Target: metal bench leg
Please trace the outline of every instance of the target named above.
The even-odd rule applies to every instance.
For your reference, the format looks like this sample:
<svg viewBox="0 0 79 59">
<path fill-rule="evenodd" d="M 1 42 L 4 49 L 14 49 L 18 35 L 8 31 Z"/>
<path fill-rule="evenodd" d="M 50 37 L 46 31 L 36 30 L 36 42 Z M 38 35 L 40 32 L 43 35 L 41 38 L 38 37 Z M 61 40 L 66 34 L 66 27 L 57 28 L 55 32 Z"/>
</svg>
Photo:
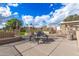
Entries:
<svg viewBox="0 0 79 59">
<path fill-rule="evenodd" d="M 33 41 L 31 39 L 32 36 L 30 36 L 29 39 L 29 41 Z"/>
</svg>

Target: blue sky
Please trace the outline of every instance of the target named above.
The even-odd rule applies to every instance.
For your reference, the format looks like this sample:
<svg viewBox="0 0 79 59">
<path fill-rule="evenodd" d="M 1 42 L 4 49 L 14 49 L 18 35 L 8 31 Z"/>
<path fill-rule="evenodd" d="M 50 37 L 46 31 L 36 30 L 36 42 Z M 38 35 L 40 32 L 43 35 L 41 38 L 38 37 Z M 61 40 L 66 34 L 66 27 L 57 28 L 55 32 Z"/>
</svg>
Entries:
<svg viewBox="0 0 79 59">
<path fill-rule="evenodd" d="M 73 3 L 69 4 L 70 3 L 0 3 L 0 27 L 3 27 L 3 23 L 4 25 L 6 21 L 12 18 L 16 18 L 22 21 L 23 22 L 23 26 L 29 26 L 27 25 L 34 26 L 38 26 L 38 27 L 51 24 L 54 25 L 59 25 L 61 21 L 62 22 L 64 19 L 65 18 L 70 15 L 78 14 L 79 10 L 78 12 L 79 8 L 79 6 L 78 8 L 79 4 L 75 3 L 77 4 Z"/>
<path fill-rule="evenodd" d="M 15 8 L 15 7 L 10 6 L 11 10 L 11 11 L 16 12 L 18 12 L 20 16 L 21 15 L 28 15 L 35 16 L 48 15 L 51 11 L 55 11 L 55 10 L 60 8 L 62 5 L 58 3 L 59 4 L 53 4 L 53 6 L 49 6 L 52 4 L 45 3 L 41 4 L 42 3 L 34 3 L 36 4 L 32 3 L 23 3 L 25 4 L 20 4 L 19 6 Z"/>
</svg>

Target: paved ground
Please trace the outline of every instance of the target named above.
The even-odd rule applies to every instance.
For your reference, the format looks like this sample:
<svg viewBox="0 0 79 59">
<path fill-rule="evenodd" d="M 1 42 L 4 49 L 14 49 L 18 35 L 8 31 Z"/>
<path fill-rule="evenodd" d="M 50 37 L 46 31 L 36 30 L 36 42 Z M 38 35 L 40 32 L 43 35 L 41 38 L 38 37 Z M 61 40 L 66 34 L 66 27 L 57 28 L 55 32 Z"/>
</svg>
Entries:
<svg viewBox="0 0 79 59">
<path fill-rule="evenodd" d="M 77 47 L 77 43 L 76 40 L 73 41 L 65 39 L 66 38 L 59 37 L 58 38 L 50 39 L 49 43 L 47 44 L 40 44 L 38 45 L 37 43 L 29 42 L 25 41 L 27 40 L 18 42 L 15 43 L 12 43 L 4 45 L 1 45 L 0 48 L 0 55 L 5 56 L 3 55 L 10 56 L 21 56 L 19 55 L 28 56 L 62 56 L 60 55 L 65 56 L 74 56 L 72 55 L 77 56 L 78 55 L 79 57 L 79 51 Z"/>
</svg>

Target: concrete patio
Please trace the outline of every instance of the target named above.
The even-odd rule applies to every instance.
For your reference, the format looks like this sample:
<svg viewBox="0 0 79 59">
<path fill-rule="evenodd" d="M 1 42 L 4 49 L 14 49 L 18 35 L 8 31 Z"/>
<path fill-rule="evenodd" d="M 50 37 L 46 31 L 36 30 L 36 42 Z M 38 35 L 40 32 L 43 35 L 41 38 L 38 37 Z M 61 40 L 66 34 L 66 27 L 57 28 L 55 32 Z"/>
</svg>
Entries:
<svg viewBox="0 0 79 59">
<path fill-rule="evenodd" d="M 53 42 L 51 41 L 50 43 L 46 44 L 40 44 L 38 45 L 37 43 L 29 42 L 25 41 L 27 40 L 23 41 L 17 42 L 4 45 L 1 45 L 0 48 L 0 56 L 79 56 L 79 51 L 77 47 L 77 42 L 76 41 L 78 40 L 75 40 L 71 41 L 73 40 L 68 40 L 64 38 L 60 37 L 56 38 L 55 37 Z"/>
</svg>

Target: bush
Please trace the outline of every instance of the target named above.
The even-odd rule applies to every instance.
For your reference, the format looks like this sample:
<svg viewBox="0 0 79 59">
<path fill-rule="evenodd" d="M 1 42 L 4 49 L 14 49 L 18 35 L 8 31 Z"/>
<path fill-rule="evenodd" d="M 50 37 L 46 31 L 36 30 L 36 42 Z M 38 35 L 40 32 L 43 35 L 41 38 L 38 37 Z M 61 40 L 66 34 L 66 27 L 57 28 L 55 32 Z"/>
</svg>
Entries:
<svg viewBox="0 0 79 59">
<path fill-rule="evenodd" d="M 26 32 L 26 29 L 23 28 L 19 31 L 22 32 Z"/>
<path fill-rule="evenodd" d="M 25 35 L 25 32 L 20 32 L 20 35 Z"/>
<path fill-rule="evenodd" d="M 27 33 L 26 29 L 22 28 L 21 27 L 20 34 L 21 35 L 25 35 Z"/>
</svg>

